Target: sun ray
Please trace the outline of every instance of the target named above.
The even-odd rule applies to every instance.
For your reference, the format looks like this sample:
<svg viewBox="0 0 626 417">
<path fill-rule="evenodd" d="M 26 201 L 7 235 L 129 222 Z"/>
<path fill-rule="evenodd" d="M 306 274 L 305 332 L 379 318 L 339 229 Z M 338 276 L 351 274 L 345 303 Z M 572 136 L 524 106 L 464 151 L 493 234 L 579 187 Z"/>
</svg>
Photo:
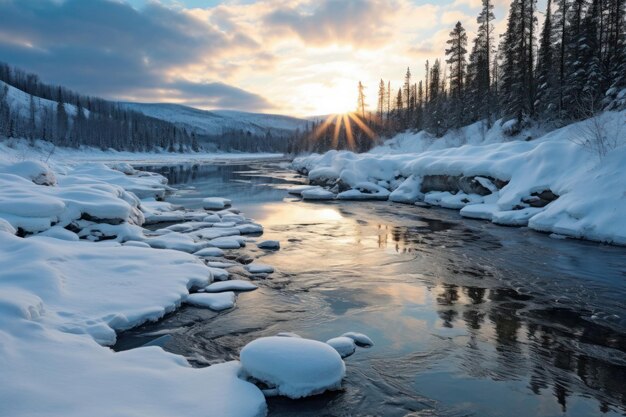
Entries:
<svg viewBox="0 0 626 417">
<path fill-rule="evenodd" d="M 326 119 L 321 125 L 317 127 L 313 133 L 313 139 L 316 140 L 322 135 L 332 122 L 333 118 L 336 116 L 332 115 L 331 115 L 326 118 Z"/>
<path fill-rule="evenodd" d="M 359 127 L 366 135 L 370 137 L 371 140 L 375 139 L 376 135 L 361 119 L 359 116 L 352 113 L 347 114 Z"/>
<path fill-rule="evenodd" d="M 353 135 L 352 131 L 352 127 L 349 119 L 347 115 L 345 114 L 341 117 L 343 118 L 343 122 L 345 126 L 348 145 L 349 145 L 350 149 L 355 149 L 355 144 Z"/>
<path fill-rule="evenodd" d="M 338 141 L 341 128 L 341 115 L 337 115 L 335 118 L 335 127 L 333 136 L 332 149 L 336 149 L 338 146 Z"/>
</svg>

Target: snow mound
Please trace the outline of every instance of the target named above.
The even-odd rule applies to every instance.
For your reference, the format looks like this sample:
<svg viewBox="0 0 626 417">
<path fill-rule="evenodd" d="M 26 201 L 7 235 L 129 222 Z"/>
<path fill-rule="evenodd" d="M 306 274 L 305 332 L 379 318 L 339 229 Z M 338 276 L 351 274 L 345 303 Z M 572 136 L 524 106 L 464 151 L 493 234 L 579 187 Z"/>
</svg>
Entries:
<svg viewBox="0 0 626 417">
<path fill-rule="evenodd" d="M 356 349 L 356 345 L 354 340 L 348 337 L 341 336 L 335 338 L 329 339 L 326 343 L 332 347 L 340 354 L 341 358 L 345 358 L 350 356 L 355 353 Z"/>
<path fill-rule="evenodd" d="M 366 335 L 362 333 L 354 332 L 347 332 L 343 334 L 340 336 L 350 338 L 354 340 L 357 346 L 362 347 L 368 348 L 373 346 L 374 342 Z"/>
<path fill-rule="evenodd" d="M 247 375 L 266 384 L 275 389 L 276 394 L 295 399 L 318 394 L 325 391 L 339 389 L 345 373 L 345 365 L 337 351 L 327 344 L 317 341 L 294 337 L 280 337 L 276 336 L 257 339 L 251 342 L 241 350 L 240 357 L 242 367 Z"/>
<path fill-rule="evenodd" d="M 271 266 L 263 264 L 257 263 L 253 263 L 248 265 L 247 266 L 246 264 L 245 269 L 252 274 L 266 274 L 273 273 L 275 269 Z"/>
<path fill-rule="evenodd" d="M 280 249 L 280 242 L 276 240 L 267 240 L 257 243 L 257 246 L 261 249 L 276 250 Z"/>
<path fill-rule="evenodd" d="M 208 210 L 221 210 L 231 205 L 232 204 L 231 200 L 225 198 L 217 197 L 211 197 L 203 199 L 203 207 Z"/>
<path fill-rule="evenodd" d="M 210 293 L 199 293 L 191 294 L 187 297 L 186 302 L 197 307 L 204 307 L 216 311 L 220 311 L 234 307 L 236 298 L 235 293 L 228 291 L 230 292 Z"/>
<path fill-rule="evenodd" d="M 202 249 L 194 253 L 195 256 L 202 257 L 223 257 L 225 253 L 224 252 L 223 250 L 216 247 L 207 247 L 209 248 Z"/>
<path fill-rule="evenodd" d="M 211 284 L 204 289 L 208 293 L 217 293 L 227 291 L 250 291 L 255 290 L 259 287 L 248 281 L 240 280 L 227 280 L 229 281 L 216 282 Z"/>
<path fill-rule="evenodd" d="M 305 200 L 332 200 L 336 198 L 335 194 L 320 187 L 316 187 L 311 189 L 305 190 L 301 192 L 302 198 Z"/>
</svg>

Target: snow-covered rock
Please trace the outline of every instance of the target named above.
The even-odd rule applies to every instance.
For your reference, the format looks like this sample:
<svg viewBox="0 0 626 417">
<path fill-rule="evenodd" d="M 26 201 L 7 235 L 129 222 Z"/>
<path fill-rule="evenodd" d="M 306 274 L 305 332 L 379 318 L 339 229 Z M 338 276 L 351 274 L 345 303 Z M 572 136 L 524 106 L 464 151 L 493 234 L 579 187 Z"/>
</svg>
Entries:
<svg viewBox="0 0 626 417">
<path fill-rule="evenodd" d="M 332 347 L 340 354 L 341 358 L 345 358 L 350 356 L 355 353 L 356 349 L 355 341 L 351 338 L 343 336 L 330 339 L 325 342 Z"/>
<path fill-rule="evenodd" d="M 257 243 L 257 246 L 261 249 L 277 250 L 280 249 L 280 242 L 276 240 L 267 240 Z"/>
<path fill-rule="evenodd" d="M 195 256 L 202 257 L 223 257 L 225 253 L 224 252 L 223 250 L 216 247 L 209 247 L 200 250 L 194 253 Z"/>
<path fill-rule="evenodd" d="M 366 335 L 362 333 L 354 332 L 347 332 L 343 334 L 340 336 L 350 338 L 354 340 L 357 346 L 362 347 L 368 348 L 373 346 L 375 344 L 374 343 L 371 338 L 370 338 Z"/>
<path fill-rule="evenodd" d="M 246 264 L 245 269 L 252 274 L 269 274 L 274 272 L 274 268 L 272 266 L 258 263 L 253 263 L 248 265 L 247 266 Z"/>
<path fill-rule="evenodd" d="M 221 210 L 231 205 L 232 204 L 231 200 L 225 198 L 217 197 L 210 197 L 203 199 L 203 207 L 208 210 Z"/>
<path fill-rule="evenodd" d="M 227 280 L 229 281 L 216 282 L 211 284 L 204 289 L 208 293 L 214 293 L 228 291 L 251 291 L 259 288 L 254 284 L 248 281 L 240 280 Z"/>
<path fill-rule="evenodd" d="M 333 193 L 320 187 L 316 187 L 316 188 L 305 190 L 301 192 L 302 198 L 305 200 L 332 200 L 336 198 L 336 195 Z"/>
<path fill-rule="evenodd" d="M 216 311 L 220 311 L 234 307 L 236 297 L 234 292 L 228 291 L 229 292 L 209 293 L 199 293 L 191 294 L 187 297 L 186 302 L 197 307 L 204 307 Z"/>
<path fill-rule="evenodd" d="M 240 357 L 242 367 L 246 374 L 255 379 L 261 381 L 275 389 L 276 394 L 296 399 L 321 393 L 325 391 L 339 389 L 345 373 L 345 365 L 337 351 L 327 344 L 317 341 L 293 337 L 264 337 L 251 342 L 241 350 Z"/>
</svg>

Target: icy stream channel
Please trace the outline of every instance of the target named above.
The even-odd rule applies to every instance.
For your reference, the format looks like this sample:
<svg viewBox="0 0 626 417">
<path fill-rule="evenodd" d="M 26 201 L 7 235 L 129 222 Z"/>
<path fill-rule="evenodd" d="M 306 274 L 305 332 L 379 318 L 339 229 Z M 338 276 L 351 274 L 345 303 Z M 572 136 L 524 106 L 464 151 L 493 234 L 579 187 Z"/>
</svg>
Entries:
<svg viewBox="0 0 626 417">
<path fill-rule="evenodd" d="M 214 165 L 143 167 L 167 176 L 179 190 L 168 201 L 190 208 L 200 208 L 205 196 L 225 197 L 266 228 L 261 240 L 279 240 L 280 250 L 263 250 L 252 244 L 231 253 L 240 259 L 253 258 L 276 269 L 268 279 L 253 282 L 260 288 L 240 295 L 235 308 L 216 312 L 187 305 L 160 321 L 121 334 L 116 349 L 130 349 L 169 334 L 162 344 L 166 350 L 184 355 L 197 367 L 238 358 L 240 347 L 257 338 L 290 331 L 323 342 L 350 330 L 365 333 L 376 342 L 372 349 L 361 349 L 345 360 L 347 368 L 342 390 L 301 400 L 278 397 L 268 399 L 269 416 L 369 415 L 400 416 L 616 416 L 626 414 L 626 248 L 569 240 L 557 240 L 527 229 L 507 228 L 480 221 L 462 219 L 457 212 L 378 202 L 350 202 L 306 203 L 287 194 L 287 188 L 305 181 L 279 164 Z"/>
</svg>

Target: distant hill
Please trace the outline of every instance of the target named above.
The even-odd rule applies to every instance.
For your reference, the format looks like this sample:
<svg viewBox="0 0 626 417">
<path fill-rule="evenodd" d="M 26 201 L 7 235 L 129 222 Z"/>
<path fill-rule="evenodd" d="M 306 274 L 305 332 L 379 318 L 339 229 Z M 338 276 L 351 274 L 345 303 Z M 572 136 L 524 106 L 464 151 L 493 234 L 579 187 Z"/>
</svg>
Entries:
<svg viewBox="0 0 626 417">
<path fill-rule="evenodd" d="M 148 116 L 170 122 L 189 131 L 199 135 L 216 136 L 232 131 L 242 130 L 256 136 L 264 136 L 269 132 L 273 136 L 283 136 L 294 132 L 299 129 L 303 131 L 310 122 L 309 120 L 281 115 L 253 113 L 226 110 L 208 111 L 177 104 L 161 103 L 119 103 L 125 108 L 136 111 Z"/>
</svg>

